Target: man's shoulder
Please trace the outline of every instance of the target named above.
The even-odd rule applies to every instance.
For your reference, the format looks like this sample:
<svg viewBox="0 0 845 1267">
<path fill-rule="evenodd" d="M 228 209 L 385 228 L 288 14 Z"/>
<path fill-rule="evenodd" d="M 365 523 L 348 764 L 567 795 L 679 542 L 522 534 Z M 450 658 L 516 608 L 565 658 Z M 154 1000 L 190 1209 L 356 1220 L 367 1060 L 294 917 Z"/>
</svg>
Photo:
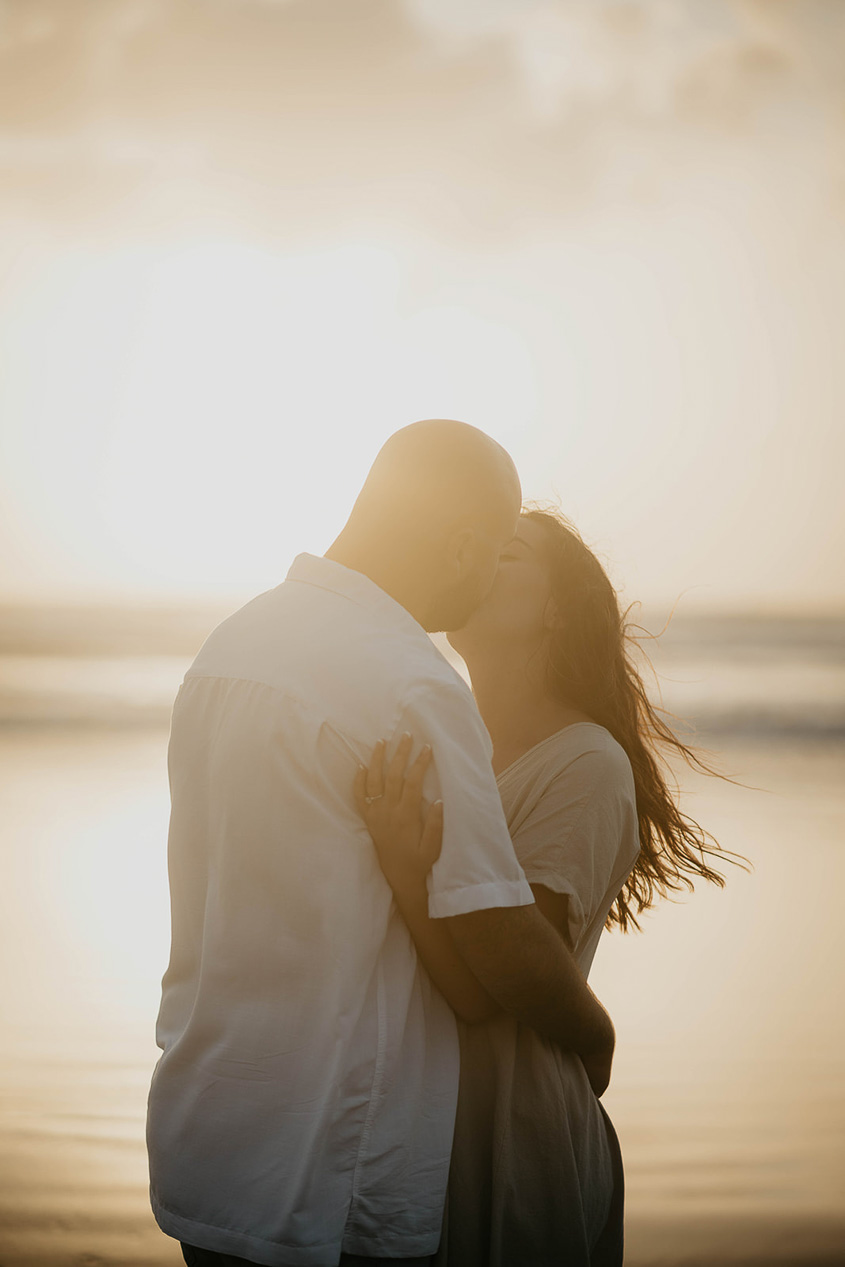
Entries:
<svg viewBox="0 0 845 1267">
<path fill-rule="evenodd" d="M 263 684 L 286 696 L 296 696 L 301 705 L 348 728 L 373 713 L 381 716 L 381 726 L 388 726 L 406 712 L 440 718 L 445 727 L 460 719 L 473 729 L 479 722 L 470 688 L 427 633 L 404 612 L 397 618 L 360 607 L 329 591 L 312 591 L 314 587 L 285 583 L 251 600 L 212 630 L 187 673 L 187 678 L 221 678 Z"/>
<path fill-rule="evenodd" d="M 472 700 L 472 694 L 466 682 L 446 657 L 430 635 L 423 634 L 421 638 L 405 643 L 400 652 L 401 660 L 408 683 L 409 690 L 423 692 L 431 690 L 466 699 Z"/>
<path fill-rule="evenodd" d="M 280 586 L 275 590 L 265 591 L 249 600 L 220 621 L 209 633 L 203 642 L 188 672 L 200 673 L 217 658 L 225 656 L 228 651 L 236 647 L 244 641 L 250 631 L 270 621 L 273 608 L 278 605 L 278 593 Z"/>
<path fill-rule="evenodd" d="M 404 700 L 408 707 L 424 710 L 436 706 L 455 708 L 460 712 L 467 711 L 474 717 L 478 716 L 476 704 L 469 685 L 438 644 L 437 635 L 432 636 L 421 631 L 420 637 L 397 645 L 395 649 L 398 669 L 401 677 L 401 689 Z"/>
</svg>

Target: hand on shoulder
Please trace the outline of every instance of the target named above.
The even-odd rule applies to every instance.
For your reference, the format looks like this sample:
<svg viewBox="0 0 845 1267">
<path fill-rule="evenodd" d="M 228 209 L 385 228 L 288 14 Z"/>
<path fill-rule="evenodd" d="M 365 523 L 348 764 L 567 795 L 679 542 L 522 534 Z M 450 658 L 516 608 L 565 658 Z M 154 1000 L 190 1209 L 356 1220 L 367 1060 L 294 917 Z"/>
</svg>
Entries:
<svg viewBox="0 0 845 1267">
<path fill-rule="evenodd" d="M 432 749 L 426 744 L 409 767 L 408 762 L 413 746 L 413 737 L 406 733 L 401 738 L 394 756 L 385 770 L 386 741 L 380 741 L 374 750 L 369 767 L 360 766 L 355 777 L 354 788 L 356 803 L 373 840 L 382 870 L 394 890 L 424 884 L 427 874 L 439 856 L 442 842 L 443 806 L 439 800 L 427 808 L 422 795 L 423 780 L 432 760 Z"/>
</svg>

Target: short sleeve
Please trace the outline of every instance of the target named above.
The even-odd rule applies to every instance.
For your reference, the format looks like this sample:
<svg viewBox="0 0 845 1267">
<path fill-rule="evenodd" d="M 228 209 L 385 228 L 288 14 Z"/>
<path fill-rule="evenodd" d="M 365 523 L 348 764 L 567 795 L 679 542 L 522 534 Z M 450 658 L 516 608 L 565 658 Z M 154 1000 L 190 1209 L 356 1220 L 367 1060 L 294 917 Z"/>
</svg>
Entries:
<svg viewBox="0 0 845 1267">
<path fill-rule="evenodd" d="M 514 843 L 528 883 L 539 884 L 570 898 L 569 911 L 570 931 L 574 946 L 602 906 L 618 872 L 622 842 L 629 838 L 636 815 L 630 766 L 605 750 L 585 751 L 555 776 L 544 788 L 535 805 L 513 829 Z"/>
<path fill-rule="evenodd" d="M 482 909 L 532 904 L 535 900 L 514 852 L 491 764 L 492 745 L 470 693 L 462 684 L 437 684 L 415 691 L 405 706 L 396 732 L 410 731 L 418 748 L 424 741 L 432 744 L 433 760 L 424 791 L 428 800 L 442 799 L 444 816 L 442 850 L 429 876 L 429 915 L 436 919 Z"/>
</svg>

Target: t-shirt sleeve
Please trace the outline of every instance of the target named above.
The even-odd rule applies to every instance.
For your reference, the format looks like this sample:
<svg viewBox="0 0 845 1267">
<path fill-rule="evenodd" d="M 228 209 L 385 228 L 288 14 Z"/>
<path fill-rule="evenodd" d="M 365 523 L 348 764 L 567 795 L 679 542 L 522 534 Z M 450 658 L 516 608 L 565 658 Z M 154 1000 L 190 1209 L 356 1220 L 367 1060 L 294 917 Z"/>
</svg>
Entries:
<svg viewBox="0 0 845 1267">
<path fill-rule="evenodd" d="M 526 818 L 515 828 L 514 839 L 527 880 L 569 897 L 569 926 L 574 946 L 599 909 L 618 868 L 621 843 L 630 832 L 636 815 L 631 774 L 614 756 L 601 750 L 584 752 L 551 780 Z"/>
<path fill-rule="evenodd" d="M 411 732 L 417 751 L 423 741 L 432 744 L 433 760 L 425 785 L 426 800 L 443 800 L 443 837 L 441 853 L 428 878 L 430 917 L 440 918 L 488 908 L 533 904 L 534 897 L 518 862 L 504 816 L 491 762 L 492 745 L 471 695 L 461 684 L 438 684 L 414 692 L 403 711 L 396 733 Z"/>
</svg>

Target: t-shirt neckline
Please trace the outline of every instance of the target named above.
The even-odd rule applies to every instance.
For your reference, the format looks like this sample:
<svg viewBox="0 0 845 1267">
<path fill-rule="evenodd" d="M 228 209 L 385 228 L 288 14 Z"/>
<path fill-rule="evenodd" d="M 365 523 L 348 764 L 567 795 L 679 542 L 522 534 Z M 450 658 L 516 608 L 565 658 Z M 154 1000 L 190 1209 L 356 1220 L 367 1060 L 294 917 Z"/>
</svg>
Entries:
<svg viewBox="0 0 845 1267">
<path fill-rule="evenodd" d="M 580 727 L 588 726 L 606 731 L 606 727 L 594 722 L 576 722 L 567 724 L 526 750 L 496 776 L 497 784 L 508 774 L 518 766 L 527 758 L 541 748 L 567 731 Z"/>
</svg>

